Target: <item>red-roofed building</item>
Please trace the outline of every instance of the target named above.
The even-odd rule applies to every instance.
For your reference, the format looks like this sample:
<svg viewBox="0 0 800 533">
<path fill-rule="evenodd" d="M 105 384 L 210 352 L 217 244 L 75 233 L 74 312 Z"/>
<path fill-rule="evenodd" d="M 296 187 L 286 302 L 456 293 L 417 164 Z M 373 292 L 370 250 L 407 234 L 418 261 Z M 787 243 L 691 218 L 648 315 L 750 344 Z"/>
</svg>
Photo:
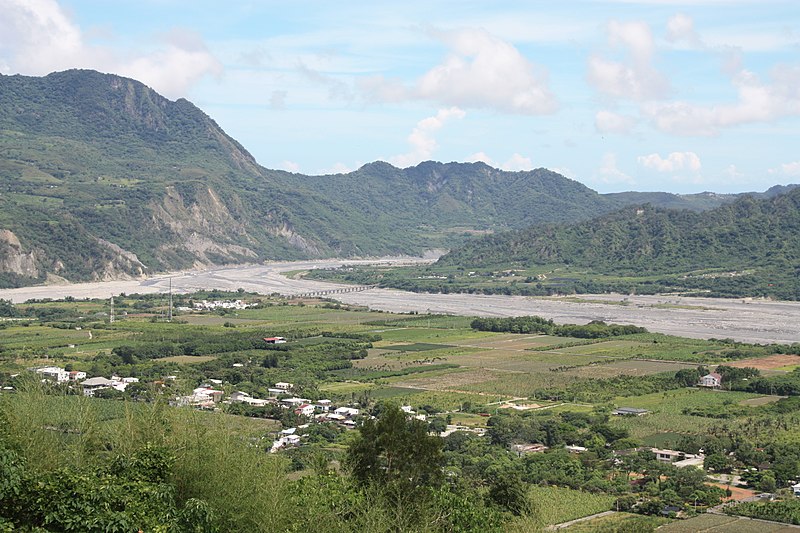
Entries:
<svg viewBox="0 0 800 533">
<path fill-rule="evenodd" d="M 701 377 L 699 385 L 705 387 L 713 388 L 717 388 L 721 387 L 722 380 L 722 376 L 715 372 L 711 373 Z"/>
<path fill-rule="evenodd" d="M 283 337 L 266 337 L 268 338 L 263 338 L 264 341 L 269 344 L 277 344 L 286 343 L 286 339 Z"/>
</svg>

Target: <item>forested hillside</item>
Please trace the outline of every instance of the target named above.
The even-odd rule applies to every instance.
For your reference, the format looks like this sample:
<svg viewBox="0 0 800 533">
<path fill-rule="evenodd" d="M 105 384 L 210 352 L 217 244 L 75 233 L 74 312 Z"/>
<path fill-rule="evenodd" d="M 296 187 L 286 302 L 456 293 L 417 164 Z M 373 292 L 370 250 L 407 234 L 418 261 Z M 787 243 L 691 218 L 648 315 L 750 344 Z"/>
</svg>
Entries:
<svg viewBox="0 0 800 533">
<path fill-rule="evenodd" d="M 403 170 L 381 162 L 368 164 L 352 173 L 327 176 L 309 176 L 265 169 L 207 115 L 185 99 L 170 101 L 137 81 L 95 71 L 73 70 L 40 77 L 0 76 L 0 287 L 37 283 L 57 275 L 73 281 L 137 276 L 156 271 L 230 263 L 323 256 L 368 256 L 420 252 L 433 248 L 453 248 L 473 235 L 551 222 L 576 222 L 606 213 L 642 199 L 642 193 L 603 195 L 547 169 L 507 173 L 480 163 L 468 164 L 427 162 Z M 701 195 L 697 198 L 656 192 L 651 201 L 701 210 L 733 200 L 731 196 Z"/>
<path fill-rule="evenodd" d="M 488 236 L 467 245 L 443 257 L 440 263 L 479 266 L 513 263 L 526 264 L 562 263 L 589 268 L 598 272 L 631 274 L 679 272 L 710 268 L 741 269 L 758 266 L 795 268 L 800 260 L 800 190 L 796 189 L 766 201 L 744 197 L 731 204 L 701 213 L 655 208 L 651 206 L 630 207 L 591 221 L 567 226 L 535 226 L 525 230 Z"/>
</svg>

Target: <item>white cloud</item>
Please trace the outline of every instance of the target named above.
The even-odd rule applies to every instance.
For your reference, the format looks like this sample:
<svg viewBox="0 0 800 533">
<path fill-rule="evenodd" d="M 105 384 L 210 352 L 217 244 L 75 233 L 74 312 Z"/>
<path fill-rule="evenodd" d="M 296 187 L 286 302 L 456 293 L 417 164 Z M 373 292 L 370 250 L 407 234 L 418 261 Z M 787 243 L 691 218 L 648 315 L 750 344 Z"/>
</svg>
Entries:
<svg viewBox="0 0 800 533">
<path fill-rule="evenodd" d="M 318 173 L 322 175 L 339 174 L 345 174 L 351 172 L 356 169 L 340 162 L 336 162 L 329 168 L 323 170 Z"/>
<path fill-rule="evenodd" d="M 734 78 L 732 82 L 738 93 L 737 102 L 727 104 L 704 106 L 681 101 L 666 103 L 650 103 L 642 107 L 643 114 L 648 117 L 659 130 L 670 133 L 682 135 L 708 136 L 717 134 L 720 129 L 748 123 L 771 121 L 785 117 L 800 114 L 800 66 L 781 66 L 772 70 L 772 84 L 763 83 L 755 74 L 746 70 L 740 71 Z"/>
<path fill-rule="evenodd" d="M 285 160 L 280 163 L 278 169 L 285 170 L 289 172 L 296 173 L 300 172 L 300 165 L 297 163 L 289 160 Z"/>
<path fill-rule="evenodd" d="M 679 13 L 669 18 L 667 25 L 667 40 L 674 43 L 684 42 L 693 47 L 703 47 L 702 41 L 699 35 L 694 28 L 694 20 L 689 16 L 683 13 Z"/>
<path fill-rule="evenodd" d="M 79 28 L 55 0 L 0 0 L 0 61 L 5 71 L 33 75 L 43 75 L 53 71 L 74 68 L 89 68 L 132 77 L 145 83 L 167 96 L 173 98 L 185 96 L 190 86 L 206 75 L 221 75 L 222 65 L 207 49 L 196 33 L 175 29 L 160 37 L 158 49 L 146 54 L 119 53 L 109 47 L 88 44 Z"/>
<path fill-rule="evenodd" d="M 615 98 L 630 99 L 639 101 L 661 98 L 670 92 L 670 83 L 652 64 L 655 45 L 651 29 L 647 23 L 638 21 L 624 23 L 612 21 L 607 25 L 609 45 L 622 47 L 627 53 L 626 61 L 618 61 L 610 60 L 595 54 L 589 57 L 587 79 L 599 92 Z"/>
<path fill-rule="evenodd" d="M 286 105 L 286 99 L 288 92 L 284 90 L 273 90 L 270 96 L 269 103 L 270 108 L 274 110 L 280 110 L 285 109 Z"/>
<path fill-rule="evenodd" d="M 595 130 L 601 133 L 616 133 L 620 134 L 629 133 L 636 123 L 636 119 L 630 116 L 622 115 L 610 111 L 602 110 L 595 114 Z"/>
<path fill-rule="evenodd" d="M 435 116 L 428 117 L 419 121 L 407 139 L 410 146 L 410 151 L 406 153 L 389 158 L 389 162 L 395 166 L 403 168 L 414 165 L 429 159 L 438 147 L 438 143 L 432 134 L 442 128 L 446 122 L 453 118 L 458 119 L 462 118 L 467 115 L 463 110 L 457 107 L 450 108 L 440 109 Z"/>
<path fill-rule="evenodd" d="M 514 153 L 509 160 L 502 164 L 501 169 L 508 171 L 527 171 L 532 170 L 534 166 L 531 159 L 518 153 Z"/>
<path fill-rule="evenodd" d="M 435 35 L 451 50 L 443 62 L 429 70 L 410 87 L 399 80 L 377 76 L 361 81 L 361 88 L 369 97 L 382 101 L 399 101 L 421 99 L 468 108 L 488 108 L 504 112 L 536 115 L 554 113 L 557 108 L 557 100 L 548 87 L 546 74 L 525 58 L 513 45 L 482 30 L 471 29 L 435 33 Z"/>
<path fill-rule="evenodd" d="M 731 164 L 725 169 L 724 173 L 727 177 L 733 180 L 738 180 L 744 177 L 744 174 L 738 170 L 737 165 Z"/>
<path fill-rule="evenodd" d="M 473 163 L 476 162 L 482 162 L 486 164 L 491 166 L 495 166 L 495 164 L 489 156 L 484 152 L 481 151 L 476 153 L 469 156 L 465 161 Z"/>
<path fill-rule="evenodd" d="M 598 171 L 599 180 L 604 183 L 608 184 L 617 183 L 627 183 L 631 184 L 635 182 L 633 178 L 623 172 L 618 168 L 616 154 L 612 153 L 605 153 L 602 158 L 601 165 Z"/>
<path fill-rule="evenodd" d="M 666 158 L 662 158 L 659 154 L 655 153 L 637 157 L 638 163 L 646 168 L 662 172 L 677 172 L 687 170 L 693 173 L 698 173 L 702 167 L 700 159 L 695 152 L 686 151 L 688 152 L 671 152 Z"/>
<path fill-rule="evenodd" d="M 530 158 L 515 152 L 509 159 L 502 163 L 495 161 L 484 152 L 481 151 L 471 155 L 467 158 L 467 162 L 482 162 L 493 167 L 510 172 L 527 171 L 534 169 L 534 164 Z"/>
<path fill-rule="evenodd" d="M 782 164 L 777 168 L 769 169 L 769 174 L 775 174 L 794 178 L 796 177 L 800 177 L 800 161 L 796 161 Z"/>
</svg>

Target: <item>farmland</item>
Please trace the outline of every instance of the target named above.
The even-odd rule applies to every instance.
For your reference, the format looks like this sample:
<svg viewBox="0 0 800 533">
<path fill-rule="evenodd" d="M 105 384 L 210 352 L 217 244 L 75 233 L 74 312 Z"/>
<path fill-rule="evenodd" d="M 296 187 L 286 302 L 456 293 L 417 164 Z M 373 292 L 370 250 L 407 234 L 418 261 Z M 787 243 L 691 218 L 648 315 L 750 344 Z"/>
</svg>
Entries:
<svg viewBox="0 0 800 533">
<path fill-rule="evenodd" d="M 767 378 L 791 379 L 792 373 L 777 366 L 797 356 L 726 340 L 697 340 L 643 332 L 591 339 L 555 335 L 478 331 L 465 317 L 384 313 L 320 300 L 268 297 L 242 292 L 217 292 L 175 296 L 177 308 L 199 299 L 242 298 L 252 307 L 204 312 L 179 312 L 168 322 L 164 297 L 133 294 L 115 299 L 116 321 L 109 323 L 107 301 L 32 302 L 17 306 L 15 320 L 3 322 L 0 338 L 0 381 L 16 383 L 11 376 L 33 366 L 54 365 L 98 375 L 132 375 L 146 383 L 121 401 L 49 396 L 21 418 L 42 419 L 42 427 L 64 428 L 66 440 L 112 439 L 130 420 L 146 418 L 154 394 L 181 395 L 212 379 L 226 396 L 238 390 L 262 399 L 277 381 L 293 383 L 297 394 L 379 413 L 384 402 L 401 405 L 425 418 L 430 427 L 487 432 L 483 438 L 459 430 L 446 439 L 448 467 L 486 501 L 491 484 L 504 471 L 524 487 L 525 511 L 513 519 L 506 515 L 507 530 L 529 531 L 611 509 L 631 489 L 611 459 L 616 450 L 645 445 L 663 447 L 732 447 L 730 435 L 745 436 L 764 449 L 794 440 L 795 414 L 786 397 L 742 390 L 706 390 L 695 387 L 700 371 L 735 362 L 763 367 Z M 296 427 L 304 419 L 291 411 L 248 409 L 222 404 L 218 413 L 198 413 L 192 424 L 207 421 L 258 446 L 270 442 L 280 428 Z M 293 465 L 287 475 L 290 484 L 314 475 L 314 456 L 321 453 L 340 464 L 354 434 L 348 430 L 326 428 L 312 431 L 305 445 L 284 452 Z M 616 526 L 650 530 L 667 519 L 619 513 L 571 526 L 577 531 L 613 531 Z M 526 456 L 509 452 L 511 445 L 543 442 L 550 451 Z M 650 488 L 646 498 L 683 498 L 667 482 Z M 646 409 L 645 416 L 623 417 L 608 414 L 615 407 Z M 567 443 L 584 448 L 587 455 L 579 457 L 562 452 Z M 285 336 L 286 344 L 266 346 L 263 337 Z M 46 433 L 37 446 L 63 437 Z"/>
</svg>

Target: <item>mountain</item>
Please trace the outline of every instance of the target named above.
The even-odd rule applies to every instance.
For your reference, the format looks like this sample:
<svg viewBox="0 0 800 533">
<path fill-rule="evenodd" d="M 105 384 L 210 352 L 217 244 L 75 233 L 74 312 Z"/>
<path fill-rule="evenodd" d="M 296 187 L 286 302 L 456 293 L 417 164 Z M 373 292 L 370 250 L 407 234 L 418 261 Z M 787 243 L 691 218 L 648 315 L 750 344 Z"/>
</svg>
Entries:
<svg viewBox="0 0 800 533">
<path fill-rule="evenodd" d="M 704 192 L 692 194 L 676 194 L 661 192 L 641 192 L 633 191 L 605 194 L 604 196 L 623 205 L 638 205 L 649 204 L 660 207 L 674 209 L 687 209 L 695 211 L 702 211 L 715 208 L 735 201 L 745 196 L 756 198 L 770 198 L 787 192 L 800 186 L 796 184 L 776 185 L 764 192 L 752 192 L 728 194 L 722 194 L 711 192 Z"/>
<path fill-rule="evenodd" d="M 59 277 L 74 281 L 111 279 L 160 271 L 230 263 L 329 256 L 367 256 L 421 252 L 430 248 L 451 248 L 478 234 L 522 228 L 538 223 L 582 221 L 642 200 L 640 194 L 653 194 L 652 203 L 703 208 L 717 205 L 712 197 L 702 202 L 664 193 L 626 193 L 604 196 L 573 180 L 542 168 L 528 172 L 504 172 L 480 163 L 467 164 L 426 162 L 403 170 L 378 161 L 347 174 L 308 176 L 267 169 L 202 111 L 185 99 L 170 101 L 136 80 L 87 70 L 71 70 L 42 77 L 0 76 L 0 286 L 29 284 Z"/>
<path fill-rule="evenodd" d="M 657 208 L 649 205 L 625 208 L 589 221 L 566 226 L 546 225 L 480 238 L 442 257 L 440 264 L 473 267 L 516 264 L 523 265 L 563 264 L 597 273 L 624 275 L 639 275 L 687 272 L 703 269 L 744 269 L 760 267 L 797 276 L 800 271 L 800 188 L 794 188 L 785 193 L 759 199 L 745 196 L 715 209 L 703 212 Z"/>
</svg>

